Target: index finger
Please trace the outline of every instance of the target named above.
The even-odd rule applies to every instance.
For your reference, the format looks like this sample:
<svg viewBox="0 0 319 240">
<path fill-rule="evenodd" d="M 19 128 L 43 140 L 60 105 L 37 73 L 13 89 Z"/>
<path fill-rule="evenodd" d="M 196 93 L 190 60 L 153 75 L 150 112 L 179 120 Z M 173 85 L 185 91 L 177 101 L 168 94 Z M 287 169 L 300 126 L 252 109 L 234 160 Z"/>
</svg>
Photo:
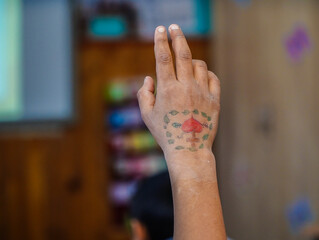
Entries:
<svg viewBox="0 0 319 240">
<path fill-rule="evenodd" d="M 156 61 L 156 71 L 158 80 L 158 84 L 161 84 L 167 81 L 176 79 L 173 63 L 172 57 L 168 41 L 167 33 L 165 27 L 161 26 L 160 26 L 156 28 L 154 40 L 155 44 L 154 48 Z"/>
</svg>

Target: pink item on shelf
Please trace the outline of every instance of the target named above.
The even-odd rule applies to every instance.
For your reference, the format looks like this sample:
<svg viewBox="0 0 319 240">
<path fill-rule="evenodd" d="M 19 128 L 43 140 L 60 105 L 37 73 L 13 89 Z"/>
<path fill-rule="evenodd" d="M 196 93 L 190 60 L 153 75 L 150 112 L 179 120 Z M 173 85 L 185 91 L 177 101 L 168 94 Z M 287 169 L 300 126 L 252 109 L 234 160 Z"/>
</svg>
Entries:
<svg viewBox="0 0 319 240">
<path fill-rule="evenodd" d="M 124 205 L 128 204 L 129 200 L 130 200 L 136 189 L 136 182 L 134 181 L 130 181 L 132 182 L 116 182 L 111 185 L 110 192 L 112 202 L 117 205 Z"/>
</svg>

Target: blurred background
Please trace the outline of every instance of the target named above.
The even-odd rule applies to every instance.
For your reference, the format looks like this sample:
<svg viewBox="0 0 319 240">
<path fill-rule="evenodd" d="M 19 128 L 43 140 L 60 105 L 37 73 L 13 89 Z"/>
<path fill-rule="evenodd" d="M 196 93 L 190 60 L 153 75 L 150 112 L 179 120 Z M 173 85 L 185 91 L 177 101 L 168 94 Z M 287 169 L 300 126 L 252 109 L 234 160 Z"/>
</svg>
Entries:
<svg viewBox="0 0 319 240">
<path fill-rule="evenodd" d="M 178 23 L 187 35 L 194 58 L 205 60 L 221 80 L 222 95 L 220 127 L 214 149 L 217 160 L 220 190 L 228 236 L 240 240 L 313 239 L 304 233 L 305 226 L 316 226 L 319 209 L 319 94 L 319 49 L 319 0 L 282 0 L 118 0 L 0 0 L 0 239 L 10 240 L 23 239 L 99 239 L 122 240 L 130 239 L 128 205 L 139 180 L 166 169 L 163 154 L 141 120 L 135 95 L 146 75 L 155 76 L 155 64 L 153 50 L 153 33 L 156 26 Z"/>
</svg>

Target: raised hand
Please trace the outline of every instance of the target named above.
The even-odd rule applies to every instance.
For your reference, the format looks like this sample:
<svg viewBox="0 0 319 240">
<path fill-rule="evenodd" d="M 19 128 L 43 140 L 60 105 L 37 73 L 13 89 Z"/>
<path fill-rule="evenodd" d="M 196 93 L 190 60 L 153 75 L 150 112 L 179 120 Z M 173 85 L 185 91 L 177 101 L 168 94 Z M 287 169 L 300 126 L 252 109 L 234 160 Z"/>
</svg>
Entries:
<svg viewBox="0 0 319 240">
<path fill-rule="evenodd" d="M 144 84 L 138 93 L 138 98 L 143 119 L 149 129 L 165 153 L 183 152 L 186 151 L 195 152 L 209 150 L 210 152 L 217 130 L 220 105 L 220 83 L 218 79 L 212 72 L 208 71 L 206 63 L 200 60 L 193 60 L 191 52 L 184 35 L 179 26 L 173 24 L 169 28 L 175 59 L 175 65 L 171 53 L 166 30 L 163 26 L 158 27 L 155 32 L 155 49 L 157 80 L 157 96 L 154 95 L 155 89 L 154 80 L 150 77 L 145 78 Z"/>
</svg>

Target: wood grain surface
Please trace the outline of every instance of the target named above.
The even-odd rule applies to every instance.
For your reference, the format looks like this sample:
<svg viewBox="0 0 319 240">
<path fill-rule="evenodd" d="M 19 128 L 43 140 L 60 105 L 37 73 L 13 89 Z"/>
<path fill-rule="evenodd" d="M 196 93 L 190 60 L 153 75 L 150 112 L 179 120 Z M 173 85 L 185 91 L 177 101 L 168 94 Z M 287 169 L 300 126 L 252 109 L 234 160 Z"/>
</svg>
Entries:
<svg viewBox="0 0 319 240">
<path fill-rule="evenodd" d="M 216 36 L 213 54 L 217 73 L 221 80 L 222 91 L 221 116 L 217 150 L 220 184 L 223 205 L 228 234 L 236 240 L 263 240 L 304 239 L 291 234 L 286 217 L 286 207 L 300 196 L 307 196 L 312 203 L 315 216 L 319 214 L 319 147 L 319 116 L 318 112 L 319 102 L 319 64 L 319 27 L 319 2 L 314 0 L 304 1 L 287 1 L 283 0 L 269 1 L 252 0 L 250 5 L 240 7 L 235 1 L 221 0 L 216 2 Z M 285 39 L 292 34 L 297 25 L 302 26 L 308 33 L 312 45 L 298 62 L 290 59 L 285 48 Z"/>
</svg>

